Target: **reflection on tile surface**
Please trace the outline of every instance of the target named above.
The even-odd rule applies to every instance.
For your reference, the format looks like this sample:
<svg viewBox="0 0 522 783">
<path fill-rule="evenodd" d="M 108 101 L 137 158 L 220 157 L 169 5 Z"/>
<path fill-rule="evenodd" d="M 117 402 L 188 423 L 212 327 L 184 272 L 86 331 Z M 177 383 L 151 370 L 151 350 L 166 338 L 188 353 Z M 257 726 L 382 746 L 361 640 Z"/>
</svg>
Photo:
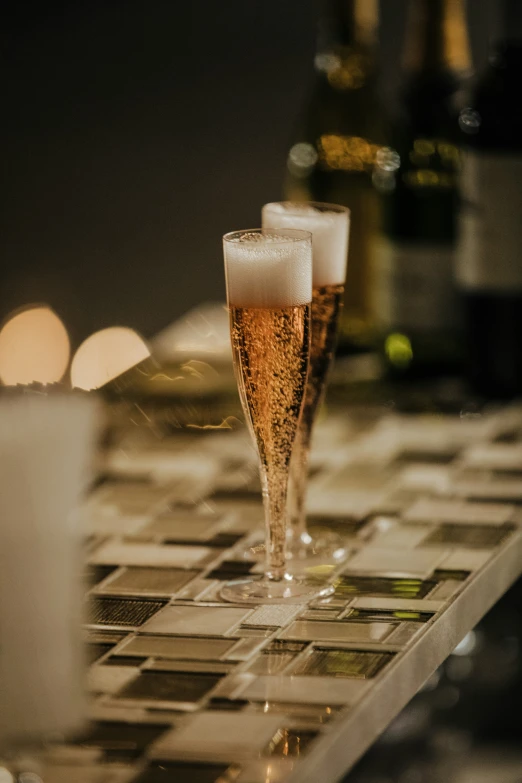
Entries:
<svg viewBox="0 0 522 783">
<path fill-rule="evenodd" d="M 291 624 L 282 634 L 282 638 L 312 641 L 338 641 L 359 643 L 366 642 L 382 642 L 395 626 L 395 623 L 379 622 L 358 623 L 338 622 L 325 622 L 310 620 L 312 621 L 297 621 Z"/>
<path fill-rule="evenodd" d="M 191 638 L 182 638 L 159 636 L 139 635 L 132 638 L 121 650 L 122 654 L 129 656 L 159 657 L 168 659 L 217 660 L 227 652 L 235 644 L 235 640 L 219 639 Z"/>
<path fill-rule="evenodd" d="M 170 595 L 178 591 L 200 572 L 193 570 L 189 570 L 169 568 L 151 568 L 129 567 L 108 582 L 103 588 L 104 593 L 143 593 L 161 595 Z"/>
<path fill-rule="evenodd" d="M 293 675 L 302 675 L 336 677 L 363 679 L 368 679 L 375 676 L 393 658 L 393 654 L 362 651 L 322 649 L 318 648 L 305 658 L 297 662 L 292 671 Z"/>
<path fill-rule="evenodd" d="M 417 599 L 424 598 L 436 585 L 436 581 L 405 578 L 396 578 L 360 577 L 344 574 L 335 583 L 335 589 L 334 598 L 350 598 L 360 595 L 389 597 L 394 596 L 400 598 Z"/>
<path fill-rule="evenodd" d="M 241 698 L 262 702 L 274 702 L 313 705 L 343 706 L 354 704 L 368 688 L 370 681 L 362 679 L 328 676 L 259 676 L 242 691 Z"/>
<path fill-rule="evenodd" d="M 146 625 L 146 633 L 160 633 L 186 635 L 203 635 L 208 636 L 225 634 L 247 617 L 251 610 L 232 607 L 200 606 L 190 606 L 179 605 L 167 607 Z"/>
<path fill-rule="evenodd" d="M 196 702 L 209 692 L 220 681 L 220 675 L 196 673 L 198 674 L 144 671 L 137 678 L 122 689 L 118 694 L 118 698 L 137 700 L 175 702 Z"/>
<path fill-rule="evenodd" d="M 96 625 L 110 625 L 126 627 L 137 627 L 143 624 L 164 606 L 166 602 L 159 601 L 121 598 L 92 597 L 89 602 L 89 623 Z"/>
<path fill-rule="evenodd" d="M 271 742 L 267 751 L 270 756 L 297 757 L 304 755 L 309 746 L 317 735 L 317 732 L 308 730 L 286 729 L 282 729 L 277 732 L 275 737 Z"/>
</svg>

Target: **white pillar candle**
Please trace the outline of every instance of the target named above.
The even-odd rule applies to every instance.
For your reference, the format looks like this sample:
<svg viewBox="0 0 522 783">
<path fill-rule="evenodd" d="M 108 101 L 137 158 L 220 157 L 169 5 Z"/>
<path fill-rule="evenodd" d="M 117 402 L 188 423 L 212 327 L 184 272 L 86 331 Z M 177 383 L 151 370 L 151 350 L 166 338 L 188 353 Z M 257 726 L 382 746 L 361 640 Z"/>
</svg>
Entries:
<svg viewBox="0 0 522 783">
<path fill-rule="evenodd" d="M 84 654 L 81 633 L 84 600 L 82 580 L 81 534 L 76 509 L 86 481 L 93 440 L 95 407 L 92 400 L 79 396 L 30 394 L 0 399 L 0 749 L 66 734 L 81 727 L 85 719 Z"/>
</svg>

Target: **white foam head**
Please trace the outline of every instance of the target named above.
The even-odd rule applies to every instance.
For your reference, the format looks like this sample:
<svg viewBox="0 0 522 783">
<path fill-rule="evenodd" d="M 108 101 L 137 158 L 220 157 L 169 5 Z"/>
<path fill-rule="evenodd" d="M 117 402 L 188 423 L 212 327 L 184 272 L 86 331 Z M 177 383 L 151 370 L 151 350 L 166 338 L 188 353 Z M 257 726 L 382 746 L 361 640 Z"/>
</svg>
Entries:
<svg viewBox="0 0 522 783">
<path fill-rule="evenodd" d="M 286 227 L 305 230 L 312 233 L 313 255 L 313 283 L 315 287 L 344 284 L 346 276 L 350 219 L 349 210 L 335 205 L 309 203 L 278 202 L 266 204 L 262 210 L 262 228 L 273 229 Z"/>
<path fill-rule="evenodd" d="M 269 307 L 274 308 L 295 306 L 310 303 L 312 296 L 312 247 L 310 234 L 300 230 L 284 229 L 280 231 L 266 231 L 260 230 L 237 232 L 224 236 L 224 252 L 228 300 L 229 304 L 237 307 Z"/>
</svg>

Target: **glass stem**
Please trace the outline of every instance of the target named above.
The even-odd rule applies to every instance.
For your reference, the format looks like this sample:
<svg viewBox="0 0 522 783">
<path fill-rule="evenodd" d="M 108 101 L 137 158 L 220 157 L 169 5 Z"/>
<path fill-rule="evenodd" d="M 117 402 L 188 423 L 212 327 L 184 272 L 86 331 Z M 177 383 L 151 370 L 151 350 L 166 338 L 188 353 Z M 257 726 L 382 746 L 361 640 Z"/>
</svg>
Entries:
<svg viewBox="0 0 522 783">
<path fill-rule="evenodd" d="M 263 500 L 265 515 L 266 537 L 266 578 L 275 581 L 281 581 L 286 575 L 287 499 L 289 472 L 288 466 L 268 467 L 262 464 L 260 470 Z"/>
<path fill-rule="evenodd" d="M 296 437 L 290 467 L 290 478 L 288 491 L 289 501 L 289 534 L 291 547 L 297 547 L 305 541 L 307 535 L 306 518 L 306 494 L 307 490 L 310 448 L 310 436 L 300 428 Z"/>
</svg>

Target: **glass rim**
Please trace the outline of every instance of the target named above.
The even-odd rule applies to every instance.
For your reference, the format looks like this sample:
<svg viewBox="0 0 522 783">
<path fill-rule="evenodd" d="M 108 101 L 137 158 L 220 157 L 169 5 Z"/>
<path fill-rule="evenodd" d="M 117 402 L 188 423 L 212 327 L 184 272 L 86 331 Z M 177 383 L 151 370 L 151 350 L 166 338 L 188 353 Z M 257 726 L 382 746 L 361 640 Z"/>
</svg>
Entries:
<svg viewBox="0 0 522 783">
<path fill-rule="evenodd" d="M 288 228 L 284 227 L 275 229 L 265 228 L 258 228 L 239 230 L 229 232 L 223 235 L 223 242 L 238 244 L 237 239 L 251 235 L 261 236 L 265 235 L 276 236 L 281 236 L 281 241 L 273 241 L 265 244 L 270 247 L 289 244 L 291 242 L 312 242 L 312 232 L 302 229 Z M 252 240 L 250 241 L 246 238 L 242 245 L 259 246 L 259 242 Z"/>
<path fill-rule="evenodd" d="M 278 201 L 269 202 L 263 205 L 262 210 L 276 206 L 282 206 L 286 208 L 291 208 L 295 207 L 295 214 L 302 214 L 304 208 L 308 206 L 317 209 L 318 212 L 324 213 L 347 214 L 350 218 L 351 212 L 349 208 L 339 204 L 319 201 L 301 201 L 284 200 Z"/>
</svg>

